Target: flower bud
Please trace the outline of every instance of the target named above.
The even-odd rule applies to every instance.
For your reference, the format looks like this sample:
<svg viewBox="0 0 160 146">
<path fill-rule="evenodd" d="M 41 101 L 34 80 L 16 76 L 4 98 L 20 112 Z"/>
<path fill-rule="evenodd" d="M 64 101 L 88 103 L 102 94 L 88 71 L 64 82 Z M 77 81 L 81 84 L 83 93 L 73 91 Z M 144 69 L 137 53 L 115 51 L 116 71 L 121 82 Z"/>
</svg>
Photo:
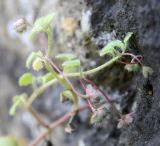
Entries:
<svg viewBox="0 0 160 146">
<path fill-rule="evenodd" d="M 19 19 L 13 23 L 13 27 L 14 29 L 17 33 L 21 33 L 25 31 L 27 28 L 28 24 L 29 24 L 25 18 L 21 18 Z"/>
<path fill-rule="evenodd" d="M 33 63 L 32 66 L 35 71 L 39 71 L 43 68 L 43 64 L 40 58 L 36 58 Z"/>
</svg>

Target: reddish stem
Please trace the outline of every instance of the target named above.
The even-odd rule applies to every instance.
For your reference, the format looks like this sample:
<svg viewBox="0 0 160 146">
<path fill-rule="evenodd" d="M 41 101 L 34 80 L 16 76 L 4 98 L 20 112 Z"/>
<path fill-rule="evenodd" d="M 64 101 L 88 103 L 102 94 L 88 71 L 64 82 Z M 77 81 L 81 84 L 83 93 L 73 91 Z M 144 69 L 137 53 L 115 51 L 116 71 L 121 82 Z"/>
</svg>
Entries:
<svg viewBox="0 0 160 146">
<path fill-rule="evenodd" d="M 50 129 L 52 129 L 52 130 L 60 125 L 66 121 L 72 116 L 72 112 L 69 112 L 67 113 L 63 116 L 55 121 L 49 125 Z M 41 140 L 45 138 L 45 137 L 48 133 L 50 131 L 44 131 L 40 133 L 29 145 L 30 146 L 36 146 Z M 87 105 L 80 107 L 78 110 L 78 112 L 80 112 L 84 110 L 89 108 L 89 105 Z"/>
<path fill-rule="evenodd" d="M 88 104 L 90 107 L 90 108 L 92 111 L 93 113 L 95 110 L 95 108 L 94 108 L 90 99 L 87 99 Z M 86 87 L 83 82 L 79 77 L 78 79 L 80 83 L 83 88 L 83 89 L 86 93 Z"/>
<path fill-rule="evenodd" d="M 103 96 L 104 96 L 107 101 L 113 108 L 118 114 L 119 115 L 121 115 L 115 105 L 113 104 L 108 95 L 107 96 L 105 92 L 104 94 L 104 91 L 99 88 L 94 82 L 88 79 L 84 78 L 83 79 L 93 85 L 96 89 L 100 91 Z"/>
<path fill-rule="evenodd" d="M 52 60 L 50 60 L 47 56 L 45 57 L 52 66 L 57 72 L 63 76 L 66 81 L 70 86 L 75 94 L 80 96 L 82 97 L 85 95 L 83 95 L 77 91 L 76 90 L 73 86 L 71 82 L 69 80 L 63 73 L 54 63 Z"/>
<path fill-rule="evenodd" d="M 127 56 L 131 56 L 132 58 L 131 64 L 135 59 L 139 64 L 143 65 L 142 64 L 141 62 L 143 57 L 141 55 L 137 55 L 137 56 L 131 53 L 125 53 L 122 55 Z M 140 58 L 140 59 L 139 60 L 139 58 Z"/>
</svg>

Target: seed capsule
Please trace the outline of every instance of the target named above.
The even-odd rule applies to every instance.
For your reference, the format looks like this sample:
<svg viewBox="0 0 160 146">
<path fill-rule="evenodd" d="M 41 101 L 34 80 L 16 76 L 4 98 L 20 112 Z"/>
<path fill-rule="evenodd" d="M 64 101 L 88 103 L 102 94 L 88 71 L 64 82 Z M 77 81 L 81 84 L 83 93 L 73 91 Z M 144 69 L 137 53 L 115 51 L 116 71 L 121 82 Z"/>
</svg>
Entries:
<svg viewBox="0 0 160 146">
<path fill-rule="evenodd" d="M 13 23 L 13 27 L 14 29 L 17 33 L 21 33 L 25 31 L 27 28 L 28 24 L 29 24 L 25 18 L 21 18 L 19 19 Z"/>
</svg>

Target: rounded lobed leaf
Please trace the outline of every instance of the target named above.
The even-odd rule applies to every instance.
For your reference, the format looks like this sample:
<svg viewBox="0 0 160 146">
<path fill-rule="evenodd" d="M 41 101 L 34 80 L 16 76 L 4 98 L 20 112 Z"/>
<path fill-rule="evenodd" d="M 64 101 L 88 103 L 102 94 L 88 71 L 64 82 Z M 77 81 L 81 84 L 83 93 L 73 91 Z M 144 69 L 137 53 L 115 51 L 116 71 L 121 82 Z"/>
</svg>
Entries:
<svg viewBox="0 0 160 146">
<path fill-rule="evenodd" d="M 28 57 L 26 61 L 26 67 L 29 68 L 30 68 L 31 65 L 33 61 L 36 57 L 36 53 L 34 52 L 32 52 Z"/>
<path fill-rule="evenodd" d="M 49 14 L 38 19 L 37 19 L 31 32 L 29 38 L 30 36 L 31 41 L 32 40 L 37 32 L 46 32 L 53 20 L 54 16 L 53 12 L 52 14 Z"/>
<path fill-rule="evenodd" d="M 30 68 L 33 62 L 36 58 L 38 55 L 38 57 L 42 57 L 43 55 L 44 54 L 40 51 L 36 51 L 38 52 L 31 52 L 26 61 L 26 67 L 29 68 Z"/>
<path fill-rule="evenodd" d="M 111 49 L 106 49 L 99 53 L 100 56 L 103 56 L 109 54 L 113 57 L 115 56 L 115 49 L 113 48 Z"/>
<path fill-rule="evenodd" d="M 22 75 L 19 79 L 19 86 L 26 86 L 32 84 L 33 77 L 31 73 L 26 73 Z"/>
<path fill-rule="evenodd" d="M 42 82 L 45 83 L 55 78 L 53 74 L 49 72 L 50 73 L 45 74 L 42 78 Z"/>
<path fill-rule="evenodd" d="M 74 59 L 76 60 L 70 60 L 66 61 L 61 65 L 64 67 L 71 67 L 80 66 L 80 60 L 78 59 Z"/>
<path fill-rule="evenodd" d="M 73 60 L 74 59 L 78 57 L 73 54 L 69 53 L 62 53 L 64 54 L 59 54 L 55 56 L 55 58 L 63 61 Z"/>
<path fill-rule="evenodd" d="M 115 54 L 116 50 L 116 48 L 114 47 L 116 47 L 122 50 L 122 52 L 125 46 L 123 42 L 119 40 L 115 40 L 110 42 L 103 48 L 102 49 L 99 54 L 101 55 L 99 56 L 103 56 L 109 53 L 109 54 L 113 54 L 111 55 Z"/>
<path fill-rule="evenodd" d="M 137 72 L 140 68 L 138 64 L 126 64 L 124 68 L 129 72 Z"/>
<path fill-rule="evenodd" d="M 23 106 L 23 100 L 25 100 L 26 99 L 28 95 L 26 93 L 22 93 L 24 94 L 14 96 L 13 99 L 13 104 L 9 111 L 9 113 L 12 117 L 13 116 L 16 114 L 17 108 L 18 107 Z"/>
<path fill-rule="evenodd" d="M 150 75 L 152 75 L 154 71 L 153 70 L 151 67 L 147 66 L 143 66 L 142 69 L 142 73 L 145 78 L 146 78 Z"/>
<path fill-rule="evenodd" d="M 33 63 L 32 66 L 33 70 L 38 71 L 39 71 L 43 68 L 43 64 L 41 59 L 40 58 L 36 58 Z"/>
<path fill-rule="evenodd" d="M 80 70 L 80 60 L 78 59 L 74 59 L 76 60 L 70 60 L 66 61 L 62 64 L 63 68 L 63 72 L 68 73 L 79 72 Z"/>
</svg>

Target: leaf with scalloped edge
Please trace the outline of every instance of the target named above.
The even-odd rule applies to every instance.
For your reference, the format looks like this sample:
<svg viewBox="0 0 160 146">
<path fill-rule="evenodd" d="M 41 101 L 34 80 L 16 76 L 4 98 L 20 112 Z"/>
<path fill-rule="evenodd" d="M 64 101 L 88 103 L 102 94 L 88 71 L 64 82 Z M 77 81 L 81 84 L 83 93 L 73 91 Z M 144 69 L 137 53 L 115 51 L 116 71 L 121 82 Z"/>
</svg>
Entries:
<svg viewBox="0 0 160 146">
<path fill-rule="evenodd" d="M 55 78 L 53 74 L 50 72 L 48 73 L 43 76 L 42 75 L 42 80 L 43 84 L 49 81 L 54 79 Z"/>
<path fill-rule="evenodd" d="M 72 60 L 77 58 L 78 57 L 73 54 L 69 53 L 61 53 L 63 54 L 59 54 L 55 56 L 55 58 L 60 60 L 65 61 Z"/>
<path fill-rule="evenodd" d="M 52 13 L 53 14 L 49 14 L 45 16 L 43 16 L 36 20 L 36 23 L 35 21 L 34 26 L 31 31 L 29 38 L 32 40 L 34 37 L 36 33 L 41 32 L 46 32 L 47 30 L 50 26 L 50 25 L 52 22 L 55 15 Z"/>
<path fill-rule="evenodd" d="M 115 46 L 116 47 L 122 50 L 123 50 L 125 46 L 123 42 L 119 40 L 115 40 L 110 42 L 104 47 L 103 47 L 99 54 L 101 55 L 99 56 L 103 56 L 107 54 L 108 54 L 108 53 L 113 55 L 116 51 L 116 50 Z"/>
<path fill-rule="evenodd" d="M 142 66 L 142 73 L 145 78 L 148 78 L 148 76 L 153 74 L 153 72 L 154 72 L 152 68 L 148 66 Z"/>
<path fill-rule="evenodd" d="M 23 106 L 23 100 L 25 100 L 26 99 L 28 95 L 26 93 L 22 93 L 22 94 L 14 96 L 12 100 L 13 100 L 13 104 L 10 109 L 9 112 L 10 115 L 13 116 L 15 115 L 18 107 Z"/>
<path fill-rule="evenodd" d="M 76 60 L 70 60 L 66 61 L 62 64 L 63 68 L 63 72 L 68 73 L 79 72 L 80 70 L 80 60 L 78 59 L 74 59 Z"/>
<path fill-rule="evenodd" d="M 30 73 L 24 73 L 19 79 L 19 86 L 26 86 L 32 84 L 33 78 L 32 74 Z"/>
<path fill-rule="evenodd" d="M 126 64 L 124 68 L 129 72 L 135 72 L 139 71 L 140 67 L 138 64 Z"/>
</svg>

